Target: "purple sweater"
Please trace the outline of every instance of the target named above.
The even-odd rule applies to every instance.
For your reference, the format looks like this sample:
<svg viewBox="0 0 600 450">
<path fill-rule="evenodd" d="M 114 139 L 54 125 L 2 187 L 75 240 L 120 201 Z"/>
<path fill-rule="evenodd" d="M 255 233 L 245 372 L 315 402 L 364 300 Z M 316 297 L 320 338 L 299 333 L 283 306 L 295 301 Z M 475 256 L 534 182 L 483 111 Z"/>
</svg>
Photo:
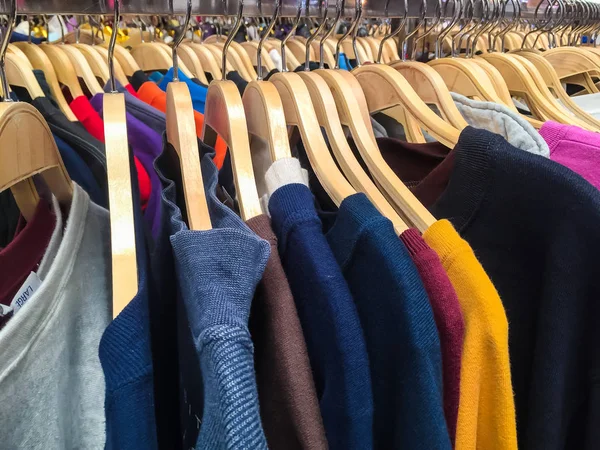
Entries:
<svg viewBox="0 0 600 450">
<path fill-rule="evenodd" d="M 585 130 L 573 125 L 565 125 L 550 121 L 546 121 L 539 131 L 540 134 L 548 144 L 550 151 L 550 159 L 563 165 L 569 168 L 581 176 L 598 189 L 600 189 L 600 134 Z"/>
<path fill-rule="evenodd" d="M 416 229 L 409 229 L 400 235 L 417 269 L 430 301 L 440 340 L 442 355 L 442 362 L 444 394 L 444 412 L 451 441 L 454 448 L 459 403 L 461 360 L 464 335 L 464 321 L 456 293 L 445 271 L 437 254 L 427 244 Z"/>
</svg>

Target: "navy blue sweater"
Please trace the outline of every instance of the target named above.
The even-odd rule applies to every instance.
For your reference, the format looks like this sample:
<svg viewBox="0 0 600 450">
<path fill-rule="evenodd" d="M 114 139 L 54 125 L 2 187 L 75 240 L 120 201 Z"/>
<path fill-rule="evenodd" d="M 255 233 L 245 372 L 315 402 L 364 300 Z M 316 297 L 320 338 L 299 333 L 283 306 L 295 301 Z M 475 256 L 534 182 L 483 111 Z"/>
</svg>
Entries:
<svg viewBox="0 0 600 450">
<path fill-rule="evenodd" d="M 371 369 L 374 403 L 374 440 L 376 449 L 452 449 L 446 425 L 443 408 L 442 368 L 440 342 L 430 303 L 417 270 L 408 252 L 394 230 L 392 223 L 378 212 L 363 193 L 347 197 L 340 206 L 335 224 L 327 234 L 328 241 L 350 287 L 365 335 Z"/>
<path fill-rule="evenodd" d="M 321 224 L 314 207 L 314 199 L 307 186 L 299 184 L 288 184 L 277 189 L 270 198 L 269 205 L 274 230 L 278 238 L 280 256 L 295 300 L 306 342 L 330 450 L 373 449 L 373 403 L 369 365 L 365 342 L 355 305 L 346 282 L 322 231 Z"/>
<path fill-rule="evenodd" d="M 527 450 L 598 449 L 600 444 L 600 345 L 598 321 L 600 314 L 600 192 L 570 169 L 544 158 L 516 149 L 498 135 L 468 127 L 462 133 L 455 151 L 455 162 L 447 188 L 431 209 L 437 218 L 448 218 L 473 249 L 498 291 L 505 307 L 509 325 L 509 345 L 516 409 L 519 448 Z"/>
</svg>

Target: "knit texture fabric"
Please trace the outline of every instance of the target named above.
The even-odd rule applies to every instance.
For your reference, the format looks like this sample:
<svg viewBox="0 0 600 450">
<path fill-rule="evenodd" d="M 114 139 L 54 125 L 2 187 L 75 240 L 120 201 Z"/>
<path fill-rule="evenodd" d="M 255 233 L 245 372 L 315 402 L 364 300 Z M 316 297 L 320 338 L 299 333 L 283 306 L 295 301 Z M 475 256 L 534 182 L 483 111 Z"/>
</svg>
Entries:
<svg viewBox="0 0 600 450">
<path fill-rule="evenodd" d="M 442 360 L 439 337 L 430 303 L 418 273 L 407 250 L 395 232 L 392 223 L 378 212 L 363 193 L 348 196 L 342 202 L 334 225 L 326 236 L 352 293 L 364 333 L 370 363 L 374 408 L 374 448 L 451 449 L 451 443 L 445 421 L 443 405 Z"/>
<path fill-rule="evenodd" d="M 0 447 L 8 449 L 103 449 L 106 441 L 104 406 L 105 383 L 98 355 L 100 337 L 111 320 L 111 309 L 109 216 L 106 210 L 90 202 L 88 195 L 77 185 L 73 183 L 73 196 L 66 225 L 62 221 L 61 212 L 55 200 L 54 207 L 56 226 L 37 272 L 42 283 L 0 332 L 1 359 L 0 364 L 0 421 L 7 431 L 2 436 Z"/>
<path fill-rule="evenodd" d="M 600 136 L 596 133 L 582 129 L 576 126 L 570 125 L 565 125 L 550 121 L 546 121 L 539 131 L 550 147 L 550 156 L 551 160 L 555 161 L 569 168 L 580 175 L 597 188 L 600 189 Z"/>
<path fill-rule="evenodd" d="M 254 357 L 262 422 L 270 450 L 328 449 L 328 447 L 304 337 L 293 297 L 277 249 L 277 239 L 271 227 L 270 219 L 264 214 L 249 219 L 247 224 L 257 235 L 270 243 L 271 253 L 261 281 L 257 288 L 250 315 L 250 329 L 255 350 Z"/>
<path fill-rule="evenodd" d="M 431 210 L 436 218 L 448 218 L 472 248 L 497 289 L 505 309 L 509 324 L 509 345 L 520 449 L 551 450 L 569 448 L 600 449 L 600 398 L 599 385 L 600 363 L 598 327 L 600 288 L 600 267 L 597 260 L 600 253 L 600 235 L 595 224 L 600 223 L 600 192 L 572 171 L 552 161 L 515 149 L 499 136 L 485 131 L 465 128 L 456 147 L 456 162 L 447 188 Z"/>
<path fill-rule="evenodd" d="M 496 290 L 466 241 L 462 240 L 448 221 L 444 220 L 435 223 L 424 232 L 424 239 L 438 255 L 458 296 L 465 322 L 465 330 L 460 379 L 460 398 L 455 446 L 456 450 L 477 449 L 517 449 L 516 423 L 511 378 L 508 345 L 508 324 L 502 304 Z"/>
<path fill-rule="evenodd" d="M 179 69 L 178 74 L 179 81 L 185 83 L 189 90 L 194 110 L 202 114 L 204 114 L 207 93 L 208 89 L 207 87 L 196 83 L 186 76 L 184 72 Z M 168 84 L 173 81 L 173 75 L 174 69 L 171 67 L 158 84 L 161 89 L 166 92 Z"/>
<path fill-rule="evenodd" d="M 329 447 L 333 449 L 373 449 L 373 401 L 368 357 L 363 333 L 354 301 L 342 273 L 322 231 L 322 226 L 315 209 L 313 196 L 307 186 L 299 183 L 285 184 L 285 175 L 280 173 L 277 177 L 283 185 L 269 184 L 276 190 L 272 193 L 268 204 L 274 230 L 278 238 L 280 256 L 293 294 L 305 337 Z M 291 170 L 300 171 L 300 163 L 294 164 L 275 162 L 268 171 Z M 292 179 L 305 179 L 301 174 L 296 173 Z"/>
<path fill-rule="evenodd" d="M 461 361 L 464 336 L 464 321 L 456 293 L 445 271 L 437 254 L 427 244 L 421 236 L 418 230 L 412 228 L 402 233 L 400 237 L 406 246 L 418 271 L 430 301 L 439 335 L 442 354 L 444 405 L 444 412 L 451 441 L 454 446 L 459 403 Z"/>
<path fill-rule="evenodd" d="M 207 231 L 190 231 L 182 219 L 181 212 L 175 203 L 175 183 L 163 177 L 163 198 L 170 209 L 172 245 L 178 282 L 187 315 L 189 330 L 193 338 L 201 370 L 203 397 L 201 417 L 197 417 L 199 432 L 195 449 L 266 449 L 267 445 L 260 418 L 253 359 L 253 346 L 248 327 L 251 301 L 256 287 L 261 278 L 269 256 L 269 244 L 255 235 L 233 212 L 219 202 L 215 194 L 218 173 L 210 154 L 205 154 L 201 161 L 206 196 L 213 228 Z"/>
</svg>

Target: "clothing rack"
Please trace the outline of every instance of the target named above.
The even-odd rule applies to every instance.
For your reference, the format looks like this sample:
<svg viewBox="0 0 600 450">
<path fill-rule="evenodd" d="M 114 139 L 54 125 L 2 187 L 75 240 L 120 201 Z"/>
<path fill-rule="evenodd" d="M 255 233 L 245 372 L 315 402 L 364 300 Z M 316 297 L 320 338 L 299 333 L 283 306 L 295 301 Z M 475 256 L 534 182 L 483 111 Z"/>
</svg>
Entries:
<svg viewBox="0 0 600 450">
<path fill-rule="evenodd" d="M 18 13 L 32 15 L 50 14 L 81 15 L 108 15 L 114 13 L 114 0 L 87 0 L 83 2 L 76 0 L 19 0 L 17 7 Z M 123 0 L 120 6 L 122 15 L 152 15 L 169 13 L 175 15 L 186 15 L 187 0 Z M 192 14 L 206 16 L 235 16 L 238 6 L 238 0 L 204 0 L 192 2 Z M 404 15 L 404 1 L 378 0 L 369 0 L 363 4 L 363 17 L 400 17 Z M 274 0 L 244 0 L 243 16 L 250 17 L 266 16 L 273 12 Z M 295 17 L 297 8 L 297 1 L 283 0 L 280 17 Z M 421 16 L 422 4 L 421 0 L 408 0 L 408 18 L 416 18 Z M 315 18 L 321 17 L 319 0 L 309 0 L 308 17 Z M 438 14 L 436 10 L 438 1 L 434 0 L 427 0 L 425 18 L 435 18 Z M 355 10 L 355 0 L 345 0 L 343 17 L 352 17 Z M 534 19 L 534 8 L 528 8 L 526 3 L 521 3 L 521 18 Z M 11 0 L 1 0 L 0 5 L 0 12 L 5 13 L 10 11 Z M 332 0 L 328 2 L 329 18 L 335 14 L 336 2 Z M 509 0 L 507 7 L 507 13 L 512 12 L 512 5 Z M 481 15 L 481 7 L 476 7 L 475 16 Z M 303 17 L 307 16 L 305 8 L 303 1 Z M 448 2 L 448 10 L 452 10 L 452 2 Z"/>
</svg>

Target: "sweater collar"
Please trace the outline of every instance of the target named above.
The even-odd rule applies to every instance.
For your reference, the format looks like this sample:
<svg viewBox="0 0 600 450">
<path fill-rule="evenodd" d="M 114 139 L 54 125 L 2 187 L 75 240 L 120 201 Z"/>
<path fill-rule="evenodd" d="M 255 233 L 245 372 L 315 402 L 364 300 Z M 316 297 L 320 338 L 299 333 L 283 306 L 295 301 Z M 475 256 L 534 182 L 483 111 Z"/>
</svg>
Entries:
<svg viewBox="0 0 600 450">
<path fill-rule="evenodd" d="M 502 138 L 497 135 L 470 127 L 466 127 L 462 132 L 453 152 L 455 156 L 454 166 L 446 188 L 430 209 L 435 218 L 451 218 L 453 224 L 458 232 L 462 233 L 476 213 L 487 192 L 488 188 L 493 181 L 492 164 L 489 149 L 498 144 L 497 140 Z"/>
</svg>

